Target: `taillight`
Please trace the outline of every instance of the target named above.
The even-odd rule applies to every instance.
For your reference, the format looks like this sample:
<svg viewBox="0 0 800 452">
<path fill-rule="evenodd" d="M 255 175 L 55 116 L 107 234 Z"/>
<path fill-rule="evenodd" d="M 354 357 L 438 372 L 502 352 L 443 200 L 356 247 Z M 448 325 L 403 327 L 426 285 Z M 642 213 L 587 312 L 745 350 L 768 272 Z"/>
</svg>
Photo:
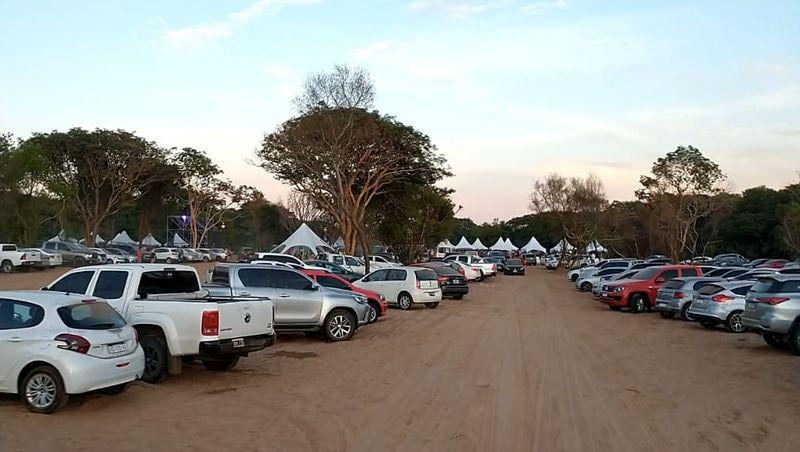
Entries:
<svg viewBox="0 0 800 452">
<path fill-rule="evenodd" d="M 496 265 L 494 264 L 492 264 L 492 271 L 495 272 L 496 272 Z"/>
<path fill-rule="evenodd" d="M 217 336 L 219 333 L 219 311 L 205 311 L 202 313 L 202 317 L 201 334 L 204 336 Z"/>
<path fill-rule="evenodd" d="M 722 303 L 734 300 L 734 297 L 722 294 L 719 294 L 712 297 L 711 300 L 715 302 L 722 302 Z"/>
<path fill-rule="evenodd" d="M 64 344 L 56 346 L 60 349 L 74 351 L 83 354 L 87 353 L 91 345 L 88 340 L 78 335 L 63 333 L 55 337 L 54 341 L 62 342 Z"/>
<path fill-rule="evenodd" d="M 686 295 L 682 292 L 678 291 L 673 294 L 673 298 L 678 299 L 683 299 L 685 296 Z"/>
<path fill-rule="evenodd" d="M 756 299 L 760 302 L 765 303 L 772 305 L 775 305 L 780 304 L 789 300 L 791 299 L 787 297 L 763 297 Z"/>
<path fill-rule="evenodd" d="M 463 268 L 459 268 L 458 271 L 463 277 L 465 274 L 465 270 Z"/>
<path fill-rule="evenodd" d="M 440 276 L 436 279 L 441 283 L 442 282 L 446 282 L 448 281 L 448 277 L 444 276 Z"/>
<path fill-rule="evenodd" d="M 421 289 L 421 284 L 420 280 L 417 280 L 416 283 L 416 287 L 417 289 Z"/>
</svg>

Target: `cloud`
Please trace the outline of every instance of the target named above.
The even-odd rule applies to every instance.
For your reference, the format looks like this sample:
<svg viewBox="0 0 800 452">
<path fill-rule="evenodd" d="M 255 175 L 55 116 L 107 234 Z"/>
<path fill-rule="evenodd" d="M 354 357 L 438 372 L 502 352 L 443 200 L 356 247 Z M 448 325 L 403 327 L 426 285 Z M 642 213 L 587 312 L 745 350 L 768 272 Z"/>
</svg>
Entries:
<svg viewBox="0 0 800 452">
<path fill-rule="evenodd" d="M 357 60 L 361 61 L 370 59 L 378 55 L 383 54 L 391 50 L 394 50 L 400 47 L 400 44 L 394 41 L 378 41 L 361 48 L 358 48 L 353 51 L 354 56 Z"/>
<path fill-rule="evenodd" d="M 484 1 L 454 0 L 419 0 L 411 3 L 410 7 L 412 11 L 424 11 L 429 10 L 442 12 L 448 16 L 455 18 L 464 18 L 495 9 L 514 3 L 508 0 Z"/>
<path fill-rule="evenodd" d="M 315 3 L 320 0 L 257 0 L 245 8 L 229 14 L 222 20 L 186 27 L 166 30 L 160 33 L 161 40 L 165 42 L 170 46 L 177 48 L 196 47 L 207 42 L 232 36 L 235 30 L 265 13 L 273 15 L 278 13 L 283 8 L 289 6 L 303 6 Z M 156 24 L 163 24 L 164 20 L 159 17 Z"/>
<path fill-rule="evenodd" d="M 548 10 L 555 8 L 561 8 L 567 6 L 567 0 L 542 0 L 521 7 L 521 11 L 525 13 L 533 15 L 542 13 Z"/>
</svg>

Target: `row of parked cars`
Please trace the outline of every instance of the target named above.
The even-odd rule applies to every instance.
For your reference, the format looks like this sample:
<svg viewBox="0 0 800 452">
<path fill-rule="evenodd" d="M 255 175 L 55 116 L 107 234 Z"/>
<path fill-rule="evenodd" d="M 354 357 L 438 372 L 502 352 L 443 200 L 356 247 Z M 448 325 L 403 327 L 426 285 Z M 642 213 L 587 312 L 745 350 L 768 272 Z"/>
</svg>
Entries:
<svg viewBox="0 0 800 452">
<path fill-rule="evenodd" d="M 223 372 L 232 369 L 241 358 L 275 344 L 277 333 L 303 333 L 335 342 L 349 340 L 360 328 L 386 316 L 390 304 L 407 311 L 419 306 L 435 310 L 445 296 L 460 300 L 469 293 L 468 281 L 457 257 L 446 262 L 429 262 L 406 266 L 385 257 L 377 269 L 350 280 L 324 266 L 327 262 L 344 272 L 350 271 L 329 260 L 305 261 L 286 255 L 263 253 L 253 262 L 219 263 L 207 272 L 205 284 L 192 266 L 169 263 L 124 263 L 84 266 L 72 269 L 38 291 L 0 291 L 0 392 L 20 395 L 31 412 L 52 413 L 66 405 L 70 394 L 98 391 L 109 394 L 120 394 L 130 382 L 138 379 L 154 384 L 180 371 L 185 364 L 198 360 L 207 370 Z M 492 270 L 486 277 L 496 274 L 496 267 L 485 267 Z"/>
<path fill-rule="evenodd" d="M 791 262 L 783 259 L 759 259 L 721 266 L 695 263 L 673 265 L 657 259 L 641 261 L 633 259 L 607 259 L 595 265 L 589 265 L 569 271 L 567 277 L 579 291 L 591 292 L 596 299 L 613 310 L 628 310 L 633 313 L 657 311 L 665 318 L 679 318 L 684 321 L 694 321 L 706 328 L 722 326 L 730 333 L 756 332 L 770 345 L 777 348 L 788 348 L 795 354 L 800 355 L 800 261 Z"/>
</svg>

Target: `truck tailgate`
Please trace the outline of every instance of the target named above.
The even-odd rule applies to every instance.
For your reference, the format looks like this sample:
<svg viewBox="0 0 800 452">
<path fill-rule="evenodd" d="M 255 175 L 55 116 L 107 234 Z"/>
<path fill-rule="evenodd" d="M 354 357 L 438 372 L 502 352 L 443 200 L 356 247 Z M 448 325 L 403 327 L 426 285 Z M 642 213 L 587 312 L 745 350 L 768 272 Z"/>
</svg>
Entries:
<svg viewBox="0 0 800 452">
<path fill-rule="evenodd" d="M 268 334 L 274 334 L 273 325 L 273 313 L 272 302 L 266 298 L 262 299 L 255 298 L 247 300 L 234 298 L 229 301 L 218 301 L 219 317 L 219 339 L 231 339 Z"/>
</svg>

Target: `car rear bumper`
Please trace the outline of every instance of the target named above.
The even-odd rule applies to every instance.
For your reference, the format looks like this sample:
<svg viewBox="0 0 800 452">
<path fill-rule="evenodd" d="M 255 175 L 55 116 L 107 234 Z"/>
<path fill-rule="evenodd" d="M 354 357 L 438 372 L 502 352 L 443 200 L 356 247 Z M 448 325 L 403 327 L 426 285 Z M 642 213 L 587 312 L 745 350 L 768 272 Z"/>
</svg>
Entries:
<svg viewBox="0 0 800 452">
<path fill-rule="evenodd" d="M 214 341 L 208 341 L 200 343 L 199 354 L 201 358 L 211 358 L 229 355 L 243 355 L 252 352 L 258 351 L 275 344 L 275 334 L 267 334 L 262 335 L 252 336 L 241 338 L 241 345 L 234 343 L 234 339 L 226 339 Z"/>
<path fill-rule="evenodd" d="M 437 302 L 441 301 L 442 297 L 442 290 L 439 288 L 435 289 L 427 290 L 422 289 L 416 290 L 412 296 L 414 303 L 424 303 Z"/>
<path fill-rule="evenodd" d="M 726 320 L 729 314 L 735 310 L 735 308 L 728 308 L 725 303 L 709 302 L 705 305 L 699 306 L 692 304 L 687 311 L 690 316 L 699 319 L 722 321 Z"/>
<path fill-rule="evenodd" d="M 451 285 L 445 286 L 441 287 L 442 295 L 443 296 L 465 295 L 469 293 L 469 287 L 466 285 Z"/>
<path fill-rule="evenodd" d="M 756 317 L 748 316 L 748 312 L 746 310 L 742 317 L 742 323 L 745 328 L 760 332 L 765 332 L 777 334 L 787 334 L 791 329 L 794 322 L 794 318 L 788 318 L 770 313 Z"/>
<path fill-rule="evenodd" d="M 657 299 L 654 308 L 655 310 L 663 312 L 681 312 L 682 308 L 685 301 L 670 300 L 670 301 L 663 300 Z"/>
<path fill-rule="evenodd" d="M 508 275 L 518 274 L 521 275 L 525 274 L 525 270 L 524 267 L 520 268 L 506 268 L 504 271 L 505 274 Z"/>
<path fill-rule="evenodd" d="M 127 383 L 136 380 L 143 374 L 145 365 L 144 352 L 140 346 L 134 352 L 123 356 L 112 358 L 101 358 L 85 355 L 81 355 L 80 359 L 70 360 L 66 364 L 64 369 L 60 369 L 67 394 L 78 394 Z"/>
</svg>

